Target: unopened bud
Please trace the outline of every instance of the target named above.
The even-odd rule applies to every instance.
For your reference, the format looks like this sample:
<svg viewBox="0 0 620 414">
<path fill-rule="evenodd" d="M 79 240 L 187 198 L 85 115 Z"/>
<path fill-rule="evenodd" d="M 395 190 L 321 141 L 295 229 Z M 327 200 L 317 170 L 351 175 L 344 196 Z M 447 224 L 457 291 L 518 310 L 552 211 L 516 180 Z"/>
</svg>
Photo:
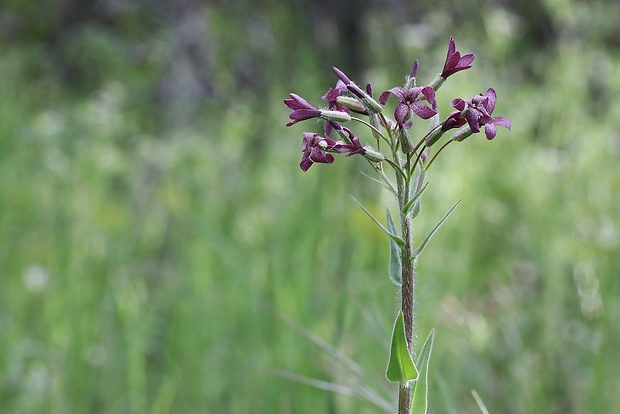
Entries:
<svg viewBox="0 0 620 414">
<path fill-rule="evenodd" d="M 358 99 L 352 97 L 346 96 L 338 96 L 336 102 L 341 105 L 345 107 L 350 109 L 355 112 L 365 114 L 368 112 L 366 108 L 362 102 Z"/>
<path fill-rule="evenodd" d="M 414 147 L 410 140 L 408 133 L 406 129 L 400 126 L 397 130 L 397 137 L 400 143 L 401 148 L 402 152 L 407 154 L 412 152 Z"/>
<path fill-rule="evenodd" d="M 348 113 L 341 111 L 320 110 L 321 113 L 320 118 L 321 118 L 327 121 L 334 122 L 347 122 L 351 121 L 351 117 Z"/>
<path fill-rule="evenodd" d="M 373 113 L 369 113 L 369 122 L 372 127 L 376 128 L 372 130 L 373 137 L 378 140 L 382 139 L 381 138 L 381 134 L 376 130 L 379 130 L 380 126 L 380 122 L 378 114 Z"/>
<path fill-rule="evenodd" d="M 381 162 L 385 160 L 385 156 L 381 153 L 375 150 L 370 146 L 365 146 L 363 147 L 365 151 L 363 155 L 368 159 L 371 161 L 376 162 Z"/>
<path fill-rule="evenodd" d="M 464 140 L 473 134 L 472 129 L 468 126 L 466 126 L 456 131 L 452 137 L 451 140 L 460 142 Z"/>
<path fill-rule="evenodd" d="M 365 95 L 362 99 L 362 100 L 371 112 L 378 114 L 382 112 L 383 108 L 381 105 L 370 96 L 366 94 Z"/>
<path fill-rule="evenodd" d="M 440 127 L 435 127 L 437 128 L 433 129 L 426 139 L 426 147 L 430 147 L 438 141 L 445 133 L 445 131 Z"/>
</svg>

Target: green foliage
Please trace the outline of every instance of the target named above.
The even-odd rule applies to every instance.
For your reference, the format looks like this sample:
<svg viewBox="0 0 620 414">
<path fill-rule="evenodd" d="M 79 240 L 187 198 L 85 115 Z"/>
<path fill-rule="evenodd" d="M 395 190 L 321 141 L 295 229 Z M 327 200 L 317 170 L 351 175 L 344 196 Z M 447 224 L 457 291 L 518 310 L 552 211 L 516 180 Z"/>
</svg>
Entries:
<svg viewBox="0 0 620 414">
<path fill-rule="evenodd" d="M 387 379 L 392 382 L 405 383 L 418 378 L 418 371 L 409 353 L 405 334 L 405 330 L 402 313 L 399 312 L 395 321 L 392 334 L 389 358 L 386 374 Z"/>
<path fill-rule="evenodd" d="M 454 205 L 440 220 L 427 235 L 419 246 L 419 247 L 414 250 L 414 257 L 416 257 L 421 254 L 421 253 L 430 241 L 433 236 L 447 219 L 455 209 L 462 200 L 458 200 Z"/>
<path fill-rule="evenodd" d="M 426 414 L 428 407 L 428 379 L 429 365 L 434 339 L 434 329 L 430 333 L 422 347 L 416 363 L 416 368 L 420 374 L 412 387 L 412 391 L 411 414 Z"/>
<path fill-rule="evenodd" d="M 389 238 L 390 254 L 388 273 L 392 282 L 398 285 L 402 284 L 402 266 L 401 249 L 398 244 L 391 238 Z M 398 234 L 398 230 L 388 207 L 386 207 L 386 222 L 388 231 L 393 234 Z"/>
<path fill-rule="evenodd" d="M 387 234 L 391 241 L 397 244 L 397 246 L 402 247 L 404 246 L 404 241 L 395 233 L 381 224 L 360 202 L 351 195 L 350 196 L 353 200 L 376 225 Z M 387 225 L 390 226 L 390 224 Z"/>
</svg>

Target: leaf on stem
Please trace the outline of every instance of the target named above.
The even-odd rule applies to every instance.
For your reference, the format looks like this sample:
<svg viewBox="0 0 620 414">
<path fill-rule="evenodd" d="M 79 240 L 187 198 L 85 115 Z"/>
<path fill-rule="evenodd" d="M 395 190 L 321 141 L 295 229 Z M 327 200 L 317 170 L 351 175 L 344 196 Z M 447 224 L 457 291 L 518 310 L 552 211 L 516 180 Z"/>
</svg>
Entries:
<svg viewBox="0 0 620 414">
<path fill-rule="evenodd" d="M 418 248 L 414 250 L 413 256 L 416 257 L 421 253 L 428 243 L 432 237 L 437 231 L 439 228 L 445 221 L 455 209 L 462 200 L 458 200 L 455 204 L 443 217 L 431 231 L 426 237 Z"/>
<path fill-rule="evenodd" d="M 392 337 L 391 348 L 388 365 L 386 372 L 386 376 L 389 381 L 404 383 L 418 378 L 418 372 L 408 351 L 407 343 L 406 339 L 402 312 L 399 312 L 395 322 Z"/>
<path fill-rule="evenodd" d="M 421 375 L 419 375 L 413 387 L 412 393 L 411 414 L 427 414 L 428 398 L 428 372 L 429 362 L 432 350 L 434 335 L 434 328 L 430 333 L 421 349 L 420 354 L 416 362 L 416 366 Z"/>
<path fill-rule="evenodd" d="M 390 245 L 389 276 L 393 283 L 401 286 L 402 280 L 402 273 L 401 275 L 402 268 L 401 249 L 397 243 L 396 243 L 391 237 L 389 241 Z M 396 234 L 398 233 L 395 222 L 392 217 L 391 213 L 388 207 L 386 207 L 387 224 L 387 228 L 391 233 Z"/>
<path fill-rule="evenodd" d="M 428 181 L 419 192 L 415 194 L 413 198 L 407 202 L 402 211 L 402 215 L 407 215 L 416 202 L 419 200 L 422 194 L 428 186 Z M 416 208 L 419 210 L 419 207 Z"/>
<path fill-rule="evenodd" d="M 398 244 L 398 246 L 403 247 L 405 243 L 399 236 L 391 232 L 380 223 L 362 204 L 351 195 L 350 196 L 357 205 L 376 223 L 390 238 L 392 240 Z"/>
</svg>

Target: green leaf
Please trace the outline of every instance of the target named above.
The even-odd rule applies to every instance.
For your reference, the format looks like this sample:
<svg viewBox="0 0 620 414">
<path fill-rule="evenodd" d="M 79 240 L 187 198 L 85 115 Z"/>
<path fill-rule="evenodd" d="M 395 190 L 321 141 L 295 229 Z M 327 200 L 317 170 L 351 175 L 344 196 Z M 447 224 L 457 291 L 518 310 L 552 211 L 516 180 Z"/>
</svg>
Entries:
<svg viewBox="0 0 620 414">
<path fill-rule="evenodd" d="M 397 235 L 391 232 L 382 225 L 364 206 L 356 199 L 351 195 L 350 196 L 361 209 L 390 237 L 390 239 L 397 243 L 400 247 L 404 247 L 405 244 L 403 240 Z"/>
<path fill-rule="evenodd" d="M 400 285 L 402 282 L 402 272 L 401 249 L 395 241 L 390 238 L 389 242 L 390 244 L 390 249 L 389 274 L 390 278 L 395 284 Z M 390 211 L 388 207 L 386 207 L 387 225 L 387 229 L 392 233 L 396 234 L 398 231 L 395 224 Z"/>
<path fill-rule="evenodd" d="M 415 194 L 415 196 L 409 201 L 407 203 L 404 207 L 402 211 L 403 216 L 408 214 L 408 213 L 414 205 L 420 198 L 422 194 L 428 186 L 428 181 L 419 192 Z M 419 211 L 419 205 L 418 207 L 418 213 Z"/>
<path fill-rule="evenodd" d="M 400 311 L 395 322 L 393 331 L 390 355 L 386 375 L 387 379 L 392 382 L 396 382 L 405 383 L 411 380 L 418 378 L 418 372 L 408 351 L 407 343 L 405 335 L 403 316 Z"/>
<path fill-rule="evenodd" d="M 443 217 L 425 238 L 422 243 L 418 248 L 414 250 L 413 255 L 415 258 L 421 253 L 428 243 L 432 237 L 437 231 L 439 228 L 445 221 L 455 209 L 462 200 L 458 200 L 455 204 Z"/>
<path fill-rule="evenodd" d="M 428 398 L 428 370 L 432 349 L 434 337 L 434 328 L 430 333 L 421 349 L 416 365 L 421 375 L 418 376 L 417 380 L 413 386 L 411 407 L 410 414 L 427 414 Z"/>
</svg>

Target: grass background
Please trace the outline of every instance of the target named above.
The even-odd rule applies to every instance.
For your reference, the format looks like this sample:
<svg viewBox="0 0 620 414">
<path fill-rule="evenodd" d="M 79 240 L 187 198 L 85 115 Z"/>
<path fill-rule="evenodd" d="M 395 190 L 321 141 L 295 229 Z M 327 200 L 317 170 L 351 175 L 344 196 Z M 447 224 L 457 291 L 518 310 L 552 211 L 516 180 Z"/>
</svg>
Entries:
<svg viewBox="0 0 620 414">
<path fill-rule="evenodd" d="M 363 42 L 330 44 L 330 20 L 321 13 L 306 22 L 303 4 L 267 2 L 260 11 L 242 3 L 197 5 L 201 14 L 181 13 L 155 31 L 145 22 L 159 10 L 141 7 L 118 13 L 112 23 L 91 18 L 63 33 L 54 10 L 73 10 L 70 2 L 59 1 L 44 10 L 16 2 L 4 6 L 0 70 L 0 412 L 13 413 L 349 413 L 374 413 L 382 410 L 365 400 L 331 393 L 274 375 L 274 369 L 361 389 L 349 372 L 281 317 L 289 318 L 359 364 L 376 393 L 391 402 L 397 393 L 384 380 L 390 329 L 396 309 L 396 290 L 387 277 L 388 242 L 347 195 L 352 194 L 379 216 L 392 201 L 359 172 L 367 169 L 362 160 L 341 158 L 330 166 L 318 165 L 305 174 L 299 170 L 301 132 L 321 125 L 286 127 L 288 110 L 281 102 L 292 90 L 315 103 L 335 79 L 329 72 L 335 63 L 361 83 L 372 80 L 376 93 L 400 83 L 414 58 L 421 59 L 421 81 L 429 81 L 442 65 L 449 35 L 455 35 L 459 51 L 477 54 L 473 69 L 454 77 L 438 93 L 445 113 L 453 96 L 467 97 L 493 86 L 499 95 L 496 113 L 511 118 L 513 132 L 501 131 L 492 143 L 477 136 L 450 147 L 434 165 L 418 224 L 418 239 L 461 197 L 462 203 L 422 255 L 419 265 L 417 323 L 420 344 L 432 328 L 437 329 L 431 365 L 431 413 L 479 413 L 470 391 L 475 388 L 491 413 L 551 412 L 556 413 L 613 412 L 620 402 L 617 350 L 620 346 L 620 290 L 618 244 L 620 125 L 620 59 L 618 35 L 608 19 L 619 7 L 612 2 L 547 4 L 544 9 L 553 26 L 524 19 L 544 3 L 530 2 L 523 13 L 478 2 L 485 16 L 459 21 L 459 10 L 436 14 L 429 5 L 415 25 L 395 17 L 403 3 L 382 12 L 366 3 Z M 188 65 L 181 33 L 191 15 L 204 31 L 188 37 L 204 41 L 205 61 Z M 525 35 L 552 30 L 552 41 L 540 46 Z M 191 93 L 203 75 L 207 85 L 198 98 Z M 361 66 L 346 66 L 362 58 Z"/>
</svg>

